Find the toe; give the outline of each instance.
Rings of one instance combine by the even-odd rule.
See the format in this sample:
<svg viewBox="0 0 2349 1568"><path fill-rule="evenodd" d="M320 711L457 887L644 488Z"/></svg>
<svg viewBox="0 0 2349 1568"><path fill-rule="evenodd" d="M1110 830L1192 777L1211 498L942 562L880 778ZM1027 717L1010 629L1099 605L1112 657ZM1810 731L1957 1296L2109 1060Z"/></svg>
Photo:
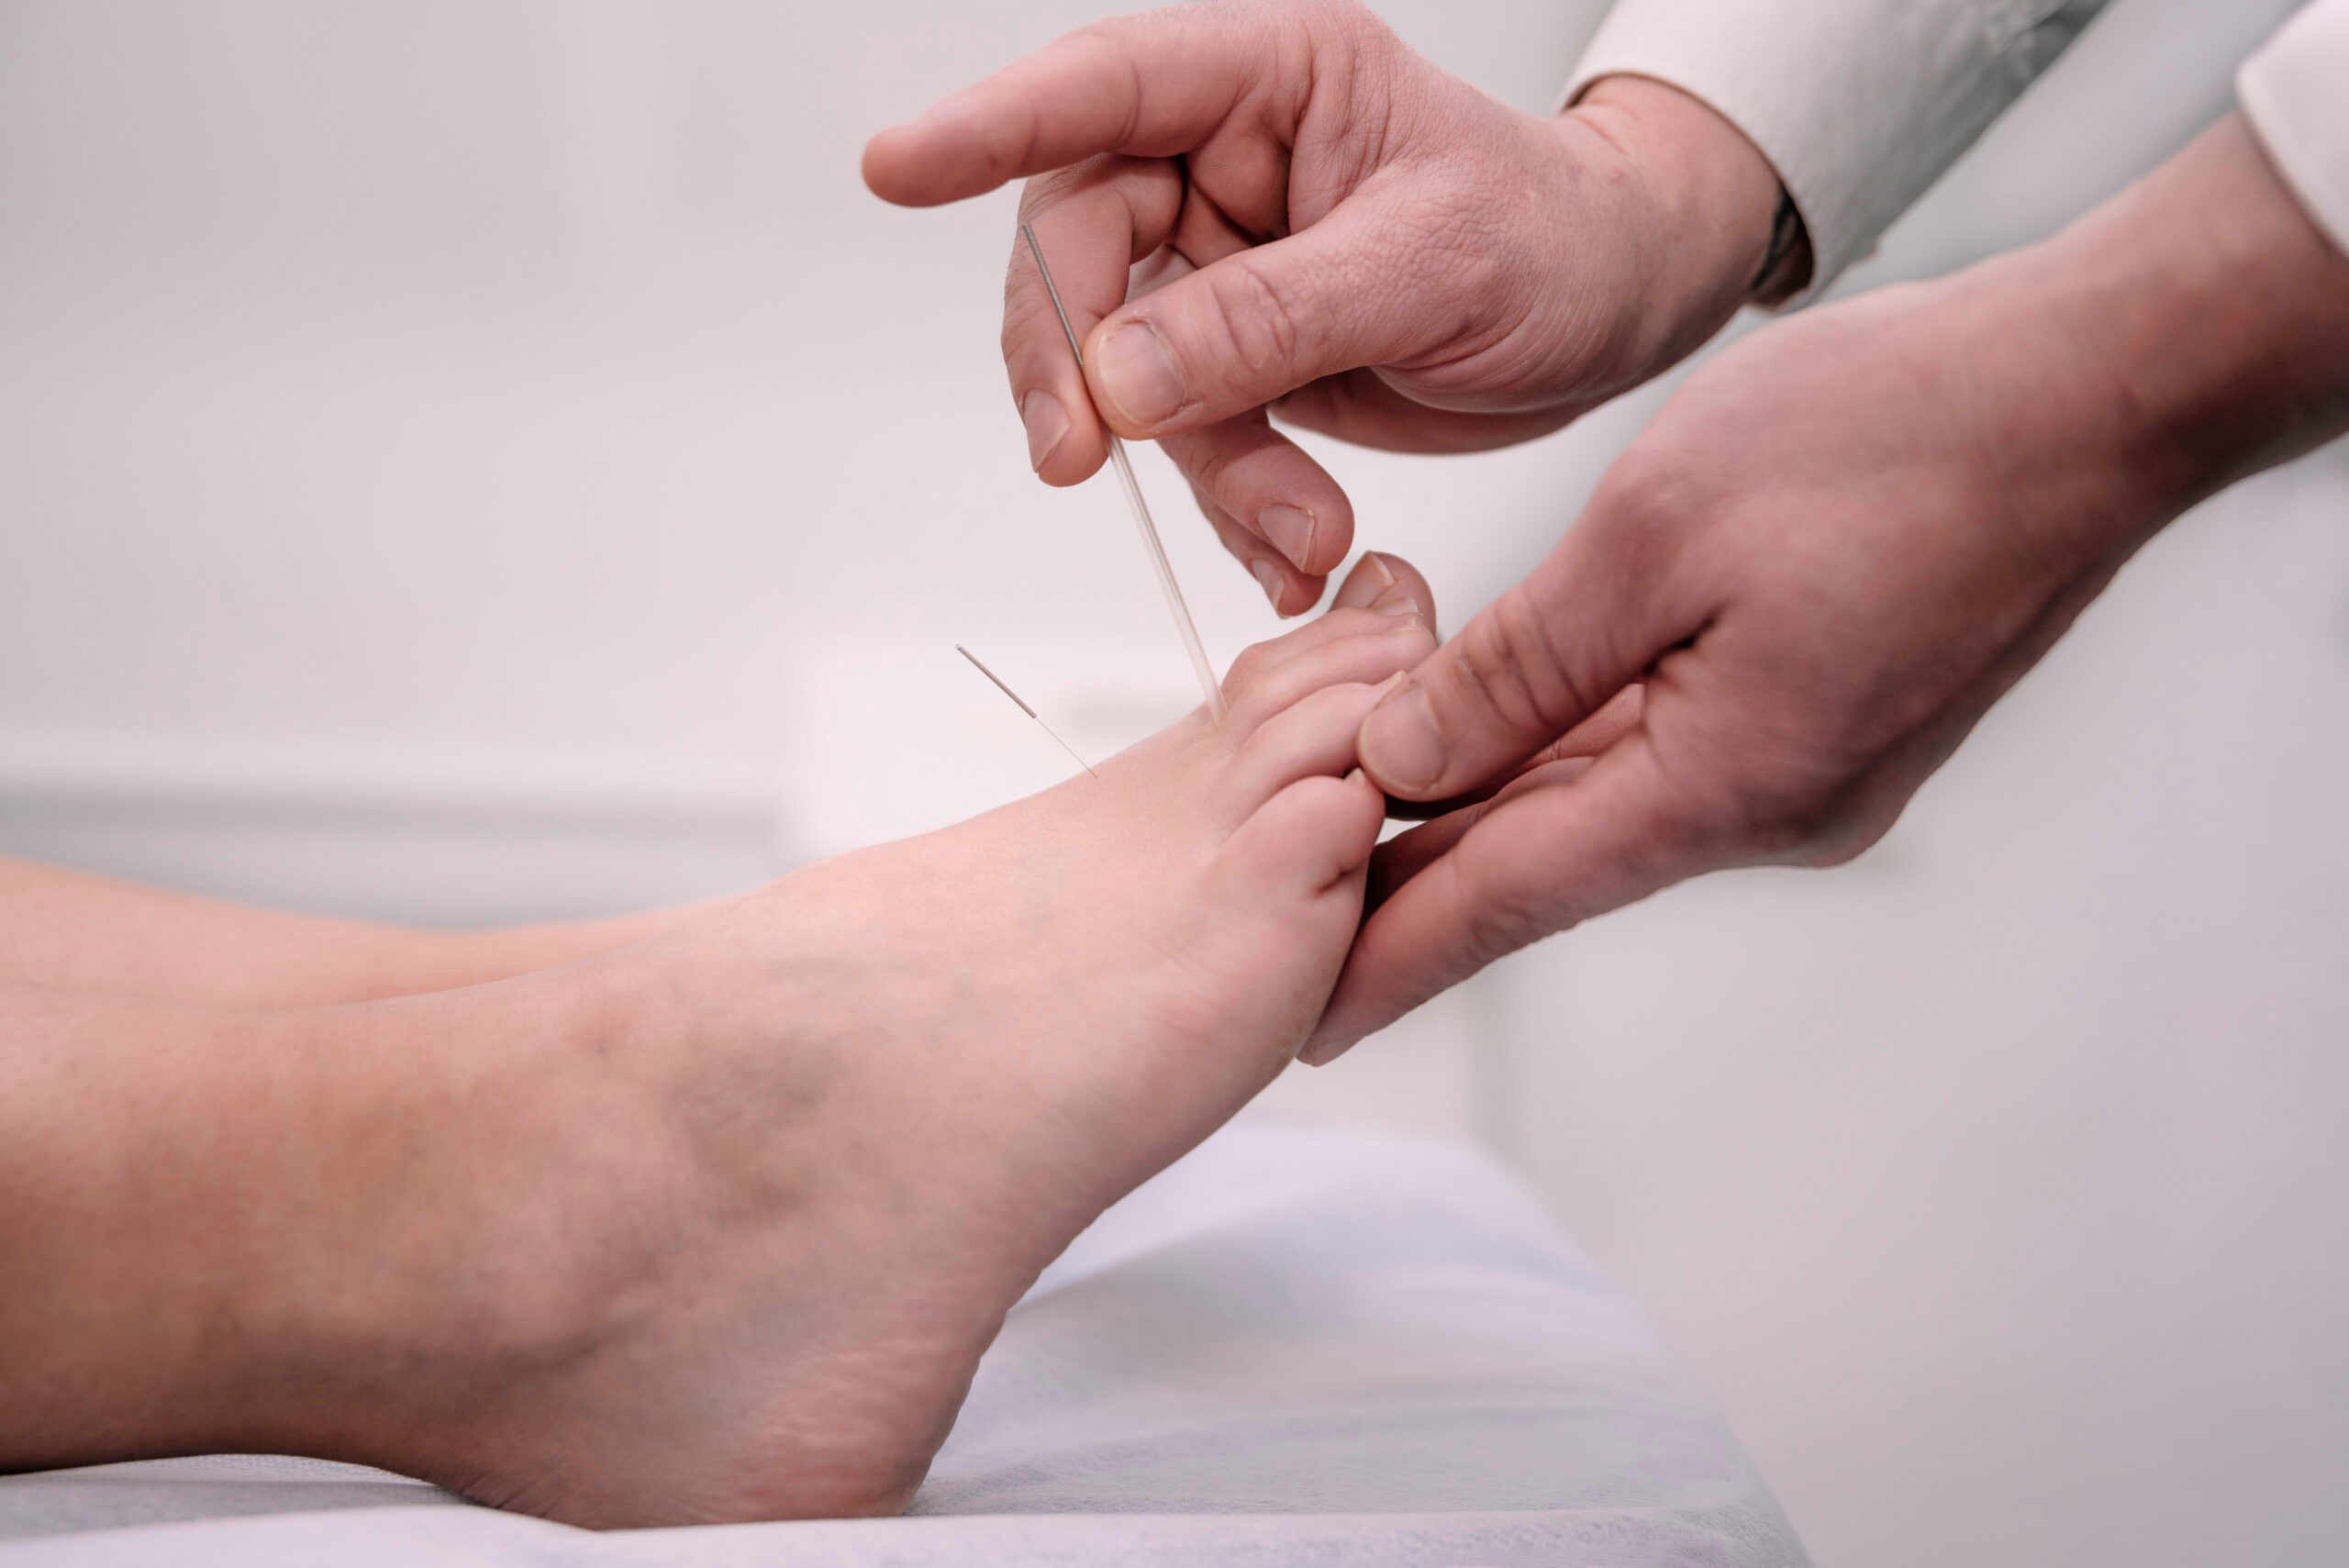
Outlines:
<svg viewBox="0 0 2349 1568"><path fill-rule="evenodd" d="M1359 606L1401 614L1412 609L1424 616L1432 632L1435 622L1433 595L1424 577L1415 566L1398 555L1368 550L1357 562L1332 599L1331 610Z"/></svg>
<svg viewBox="0 0 2349 1568"><path fill-rule="evenodd" d="M1342 777L1315 776L1294 781L1276 793L1241 826L1225 846L1218 864L1228 874L1246 879L1254 890L1277 895L1311 897L1342 886L1353 893L1367 866L1384 819L1384 795L1357 770ZM1346 929L1350 934L1356 913L1348 913Z"/></svg>
<svg viewBox="0 0 2349 1568"><path fill-rule="evenodd" d="M1394 557L1365 556L1347 579L1334 609L1295 631L1241 651L1225 680L1225 688L1240 739L1313 692L1347 682L1374 684L1423 661L1437 646L1431 595L1418 572Z"/></svg>
<svg viewBox="0 0 2349 1568"><path fill-rule="evenodd" d="M1341 775L1354 767L1359 725L1385 693L1385 686L1352 682L1322 687L1263 722L1241 747L1223 776L1221 795L1226 820L1236 827L1289 784L1308 777Z"/></svg>

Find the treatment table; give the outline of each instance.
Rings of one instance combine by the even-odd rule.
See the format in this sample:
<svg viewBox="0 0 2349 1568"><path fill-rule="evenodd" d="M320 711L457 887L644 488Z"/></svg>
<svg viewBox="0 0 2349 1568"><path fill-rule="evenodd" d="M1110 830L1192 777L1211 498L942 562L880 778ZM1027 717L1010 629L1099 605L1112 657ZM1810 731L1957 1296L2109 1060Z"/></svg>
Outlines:
<svg viewBox="0 0 2349 1568"><path fill-rule="evenodd" d="M268 1456L195 1457L0 1478L0 1568L255 1568L445 1563L487 1568L773 1564L796 1568L972 1568L975 1565L1131 1565L1135 1568L1793 1568L1808 1560L1772 1496L1637 1305L1583 1257L1512 1178L1479 1151L1444 1140L1245 1117L1117 1206L1078 1239L1012 1312L909 1513L899 1518L592 1532L469 1505L436 1487L356 1466Z"/></svg>

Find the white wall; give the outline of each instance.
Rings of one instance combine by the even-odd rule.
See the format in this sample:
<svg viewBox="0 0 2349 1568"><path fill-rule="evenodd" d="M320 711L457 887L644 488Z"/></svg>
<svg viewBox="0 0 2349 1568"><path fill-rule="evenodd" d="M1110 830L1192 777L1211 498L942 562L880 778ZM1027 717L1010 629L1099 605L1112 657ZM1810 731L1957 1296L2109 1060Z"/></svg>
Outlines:
<svg viewBox="0 0 2349 1568"><path fill-rule="evenodd" d="M853 179L865 133L1101 8L1075 3L263 5L0 0L0 847L312 906L461 921L586 911L736 886L809 851L1055 776L1060 763L977 691L923 674L957 640L1024 667L1111 733L1180 698L1183 672L1112 495L1034 485L993 352L1008 198L925 215L880 208ZM1837 874L1743 873L1681 889L1510 962L1490 984L1283 1095L1477 1129L1506 1149L1660 1312L1827 1564L2332 1559L2345 1549L2349 1289L2349 467L2336 450L2215 503L2155 545L1931 787L1881 850ZM2044 231L2157 159L2225 106L2227 67L2283 4L2121 1L1855 281L1926 272ZM1365 541L1419 560L1455 622L1541 550L1655 394L1529 449L1468 460L1403 460L1324 447L1361 503ZM1597 7L1511 3L1384 7L1445 64L1526 108L1545 103ZM1152 466L1179 570L1221 658L1273 625ZM967 794L877 789L925 768ZM1105 697L1071 673L1129 670Z"/></svg>

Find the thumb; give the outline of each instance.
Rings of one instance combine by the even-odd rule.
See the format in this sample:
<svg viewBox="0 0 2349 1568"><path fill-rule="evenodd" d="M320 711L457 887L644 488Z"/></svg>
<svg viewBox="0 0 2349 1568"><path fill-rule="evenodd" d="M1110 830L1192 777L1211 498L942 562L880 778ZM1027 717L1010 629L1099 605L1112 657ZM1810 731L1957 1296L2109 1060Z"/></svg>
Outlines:
<svg viewBox="0 0 2349 1568"><path fill-rule="evenodd" d="M1310 1064L1325 1064L1364 1038L1506 954L1599 913L1622 906L1715 863L1721 851L1701 805L1673 787L1644 729L1634 728L1590 764L1553 764L1558 783L1528 777L1483 812L1455 842L1394 890L1364 924L1321 1020L1298 1056Z"/></svg>
<svg viewBox="0 0 2349 1568"><path fill-rule="evenodd" d="M1354 368L1409 360L1434 350L1456 326L1456 313L1441 304L1453 291L1447 280L1456 269L1437 256L1413 226L1391 221L1377 203L1358 193L1309 227L1283 239L1237 250L1131 302L1104 318L1090 335L1084 355L1093 392L1108 423L1129 439L1144 439L1212 424L1261 406L1322 377Z"/></svg>
<svg viewBox="0 0 2349 1568"><path fill-rule="evenodd" d="M1472 619L1461 632L1416 668L1365 719L1358 740L1361 765L1390 796L1417 801L1447 800L1487 784L1591 717L1670 649L1698 631L1700 617L1683 605L1658 531L1602 522L1600 514L1588 514L1531 573Z"/></svg>

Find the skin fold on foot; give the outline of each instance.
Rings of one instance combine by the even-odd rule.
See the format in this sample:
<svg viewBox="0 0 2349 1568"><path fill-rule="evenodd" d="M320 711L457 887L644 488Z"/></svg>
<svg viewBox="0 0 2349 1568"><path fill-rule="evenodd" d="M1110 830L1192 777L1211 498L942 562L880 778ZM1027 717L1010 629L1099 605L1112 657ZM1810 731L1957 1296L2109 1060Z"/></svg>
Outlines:
<svg viewBox="0 0 2349 1568"><path fill-rule="evenodd" d="M1433 651L1431 597L1408 564L1365 556L1326 616L1237 660L1221 725L1200 712L1055 788L939 832L825 861L637 944L569 967L434 995L258 1016L197 1148L184 1108L123 1160L147 1162L138 1219L110 1218L103 1183L5 1243L95 1303L129 1303L160 1273L150 1309L24 1315L19 1347L43 1374L23 1425L0 1419L0 1469L242 1448L358 1460L441 1483L479 1500L596 1528L895 1513L913 1496L1006 1312L1081 1228L1227 1119L1285 1067L1319 1018L1355 933L1385 800L1355 768L1354 736L1386 681ZM87 1082L103 1054L61 1057L59 1095ZM125 1361L102 1341L136 1331L146 1360ZM185 1025L197 1060L221 1022ZM114 1252L87 1240L102 1222L123 1227Z"/></svg>

